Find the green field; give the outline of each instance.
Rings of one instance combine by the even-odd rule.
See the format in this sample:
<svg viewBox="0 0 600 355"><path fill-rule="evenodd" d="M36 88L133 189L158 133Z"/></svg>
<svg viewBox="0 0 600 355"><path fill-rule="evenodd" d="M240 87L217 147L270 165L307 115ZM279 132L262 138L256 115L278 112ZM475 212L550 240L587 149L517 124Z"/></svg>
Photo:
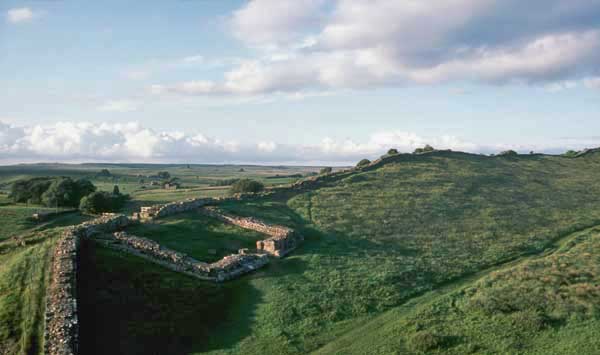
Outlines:
<svg viewBox="0 0 600 355"><path fill-rule="evenodd" d="M289 256L240 279L217 286L186 277L90 242L86 246L80 286L82 348L88 353L207 353L211 354L392 353L476 354L543 353L569 354L588 353L599 344L592 337L600 331L598 255L600 215L600 153L576 158L539 155L497 157L445 152L418 155L397 155L372 168L329 176L312 189L283 191L257 200L227 203L221 207L226 211L296 228L305 236L305 242ZM248 167L174 166L109 166L133 196L128 212L141 205L193 197L228 194L227 187L213 186L212 180L252 176L274 187L287 178L266 178L316 170ZM190 212L129 229L130 233L152 239L201 260L212 261L265 237ZM182 190L138 189L137 174L150 174L164 169L184 181ZM0 169L6 181L28 174L18 170L11 175ZM87 167L77 166L73 174L90 174ZM111 180L102 186L107 190L113 185Z"/></svg>
<svg viewBox="0 0 600 355"><path fill-rule="evenodd" d="M216 261L227 255L237 253L240 248L255 248L258 240L266 239L265 235L223 223L213 218L208 217L194 211L157 220L150 224L141 224L128 229L131 234L151 239L168 248L185 253L194 258L201 261L211 262Z"/></svg>

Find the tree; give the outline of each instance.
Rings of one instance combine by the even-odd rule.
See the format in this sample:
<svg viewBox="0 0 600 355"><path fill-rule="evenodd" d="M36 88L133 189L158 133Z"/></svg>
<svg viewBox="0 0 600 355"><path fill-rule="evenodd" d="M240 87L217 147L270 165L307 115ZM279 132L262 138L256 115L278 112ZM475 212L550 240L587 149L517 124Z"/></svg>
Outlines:
<svg viewBox="0 0 600 355"><path fill-rule="evenodd" d="M325 167L320 170L320 174L325 175L323 174L328 174L332 172L332 168L330 167Z"/></svg>
<svg viewBox="0 0 600 355"><path fill-rule="evenodd" d="M53 181L48 188L42 195L41 199L44 204L49 207L76 207L79 205L81 198L95 191L96 187L88 180L82 179L75 181L67 177L59 178Z"/></svg>
<svg viewBox="0 0 600 355"><path fill-rule="evenodd" d="M102 177L110 177L111 175L110 171L107 169L102 169L97 175L97 176Z"/></svg>
<svg viewBox="0 0 600 355"><path fill-rule="evenodd" d="M120 195L120 191L118 185L115 185L113 189L113 195Z"/></svg>
<svg viewBox="0 0 600 355"><path fill-rule="evenodd" d="M357 163L357 167L363 167L368 165L372 162L371 161L367 159L363 159Z"/></svg>
<svg viewBox="0 0 600 355"><path fill-rule="evenodd" d="M516 151L512 150L507 150L499 153L498 156L503 156L507 157L516 156L519 154Z"/></svg>
<svg viewBox="0 0 600 355"><path fill-rule="evenodd" d="M419 154L429 152L431 152L435 150L433 147L428 144L426 144L425 147L421 148L417 148L413 153L414 154Z"/></svg>
<svg viewBox="0 0 600 355"><path fill-rule="evenodd" d="M398 150L393 148L391 149L389 149L387 153L389 155L395 155L399 154Z"/></svg>
<svg viewBox="0 0 600 355"><path fill-rule="evenodd" d="M171 176L169 172L165 171L160 171L162 172L158 172L157 176L162 179L170 179Z"/></svg>
<svg viewBox="0 0 600 355"><path fill-rule="evenodd" d="M256 193L264 190L264 185L257 181L249 179L241 179L232 184L231 189L231 193Z"/></svg>
<svg viewBox="0 0 600 355"><path fill-rule="evenodd" d="M117 194L112 194L105 191L101 191L97 192L94 192L82 198L79 204L79 210L89 213L94 213L111 212L116 211L123 207L125 203L129 198L129 195Z"/></svg>
<svg viewBox="0 0 600 355"><path fill-rule="evenodd" d="M19 202L24 203L26 202L36 204L41 203L41 197L51 184L54 178L46 177L38 177L40 178L35 178L19 180L15 182L11 185L11 189L9 193L9 197L13 202L17 203Z"/></svg>
<svg viewBox="0 0 600 355"><path fill-rule="evenodd" d="M573 150L569 150L563 154L564 156L569 157L575 157L579 152Z"/></svg>

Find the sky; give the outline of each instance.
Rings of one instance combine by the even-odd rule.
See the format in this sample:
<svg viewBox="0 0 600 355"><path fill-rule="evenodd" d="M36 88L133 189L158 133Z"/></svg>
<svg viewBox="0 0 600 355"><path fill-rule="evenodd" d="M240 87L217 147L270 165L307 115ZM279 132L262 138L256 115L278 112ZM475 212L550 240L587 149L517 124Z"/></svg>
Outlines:
<svg viewBox="0 0 600 355"><path fill-rule="evenodd" d="M31 162L140 162L306 164L348 165L364 157L374 159L393 147L407 153L428 143L436 148L488 154L508 149L554 153L600 146L600 0L403 0L256 0L246 1L192 0L96 1L64 0L0 1L0 164Z"/></svg>

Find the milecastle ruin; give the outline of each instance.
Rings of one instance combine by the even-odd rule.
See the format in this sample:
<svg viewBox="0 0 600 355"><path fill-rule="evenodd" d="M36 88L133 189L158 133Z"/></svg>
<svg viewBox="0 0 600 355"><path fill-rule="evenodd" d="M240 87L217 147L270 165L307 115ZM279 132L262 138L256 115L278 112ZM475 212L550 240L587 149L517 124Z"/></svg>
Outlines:
<svg viewBox="0 0 600 355"><path fill-rule="evenodd" d="M297 247L303 240L302 235L287 227L267 224L255 218L229 215L214 207L222 202L243 199L243 195L231 198L200 198L141 208L139 212L130 217L120 214L106 213L93 220L66 228L57 243L53 255L51 267L51 279L46 299L45 328L45 354L59 355L74 355L78 353L78 323L76 289L78 252L81 238L93 238L104 245L139 256L177 272L183 273L199 279L217 282L221 282L233 279L264 266L269 262L269 256L282 257ZM213 263L208 263L196 260L183 253L168 249L149 239L128 234L124 231L130 224L145 223L154 219L193 210L197 210L225 222L265 234L269 238L257 242L257 250L242 249Z"/></svg>

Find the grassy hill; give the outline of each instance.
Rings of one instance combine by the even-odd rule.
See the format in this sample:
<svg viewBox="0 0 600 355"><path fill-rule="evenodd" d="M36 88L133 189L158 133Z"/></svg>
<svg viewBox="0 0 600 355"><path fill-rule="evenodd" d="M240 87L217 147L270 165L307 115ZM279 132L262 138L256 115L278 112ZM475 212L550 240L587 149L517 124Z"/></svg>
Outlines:
<svg viewBox="0 0 600 355"><path fill-rule="evenodd" d="M489 157L458 153L438 152L430 154L397 156L364 170L332 175L310 189L283 193L257 201L227 204L223 208L237 214L257 217L298 228L306 237L305 244L289 257L275 262L252 276L222 285L222 292L233 295L223 306L226 310L238 310L243 316L229 315L232 326L211 328L209 339L193 353L295 354L316 351L341 338L353 330L419 297L434 295L444 288L475 281L474 275L507 265L552 249L555 243L575 232L600 224L600 180L600 156L592 153L577 159L539 155L510 157ZM464 349L460 336L449 342L445 336L442 349ZM408 340L413 333L396 326L397 333L384 335ZM569 331L559 326L557 332Z"/></svg>
<svg viewBox="0 0 600 355"><path fill-rule="evenodd" d="M392 156L367 168L325 176L307 189L287 190L259 200L227 203L222 209L244 216L253 216L298 229L306 238L304 244L289 256L245 277L217 286L158 268L138 258L127 256L94 244L87 246L80 280L82 349L102 349L101 353L137 353L160 352L226 354L296 354L312 352L331 353L465 353L542 353L551 346L565 353L584 353L597 344L589 338L600 330L598 322L597 263L597 230L592 228L600 223L600 154L594 152L575 158L539 155L496 157L437 151L429 154ZM134 232L169 244L171 248L204 257L207 248L225 251L258 237L227 227L202 220L195 214L183 214L167 218L153 226L144 226ZM230 168L228 178L248 175ZM158 196L151 192L139 204ZM218 238L236 235L224 244ZM563 298L550 297L556 289ZM533 308L544 301L547 308ZM537 283L549 276L548 284ZM562 292L563 285L575 285Z"/></svg>

